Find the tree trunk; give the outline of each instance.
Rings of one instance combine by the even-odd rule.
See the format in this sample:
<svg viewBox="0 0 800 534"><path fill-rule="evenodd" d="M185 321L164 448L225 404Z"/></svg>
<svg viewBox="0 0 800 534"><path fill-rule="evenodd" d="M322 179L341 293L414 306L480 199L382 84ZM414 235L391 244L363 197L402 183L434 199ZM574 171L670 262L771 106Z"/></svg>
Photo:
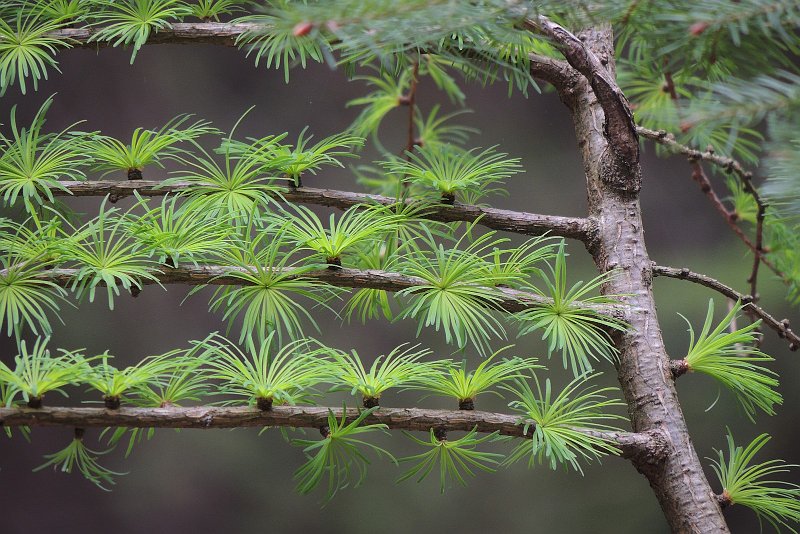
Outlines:
<svg viewBox="0 0 800 534"><path fill-rule="evenodd" d="M561 88L560 96L571 110L586 175L590 216L596 220L597 234L586 245L601 272L615 271L619 274L603 287L603 294L624 296L619 298L629 307L630 329L615 340L619 353L618 376L628 407L633 428L635 432L660 431L666 436L667 452L662 462L645 457L632 458L635 467L646 476L657 497L673 533L706 533L729 532L720 507L706 478L690 438L674 386L658 320L652 290L652 264L645 247L639 201L641 173L637 150L621 150L616 147L626 144L617 128L606 124L602 107L585 76L575 76L570 86ZM610 27L601 27L581 32L580 37L614 76L613 43Z"/></svg>

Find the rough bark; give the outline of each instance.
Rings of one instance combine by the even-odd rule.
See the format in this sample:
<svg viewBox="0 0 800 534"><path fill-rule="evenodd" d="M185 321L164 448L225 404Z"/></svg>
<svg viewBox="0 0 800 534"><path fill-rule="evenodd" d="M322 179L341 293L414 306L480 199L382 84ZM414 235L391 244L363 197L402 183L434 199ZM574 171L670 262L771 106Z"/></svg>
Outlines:
<svg viewBox="0 0 800 534"><path fill-rule="evenodd" d="M604 113L605 101L617 94L604 88L605 94L596 96L587 80L601 80L604 86L614 77L611 29L602 27L582 32L581 39L606 66L607 76L596 77L590 69L568 86L560 88L561 97L571 110L586 175L590 214L598 222L596 239L589 243L588 249L600 271L619 273L602 289L605 294L625 295L619 299L628 306L628 321L631 328L616 340L619 351L618 378L628 406L634 432L663 432L667 439L667 451L663 461L650 461L645 458L633 459L634 465L649 481L672 530L679 533L729 532L717 500L705 476L691 440L676 392L658 320L652 290L652 265L645 247L639 200L641 173L637 151L631 152L631 131L635 140L635 129L619 124L621 113L617 104L609 106L616 120L608 125ZM593 68L597 63L591 60L588 65Z"/></svg>
<svg viewBox="0 0 800 534"><path fill-rule="evenodd" d="M547 234L584 241L591 238L594 230L593 221L583 218L544 215L465 204L455 202L451 204L430 204L419 216L423 218L439 222L476 221L488 228L528 235ZM160 196L170 193L183 193L190 187L190 183L176 182L167 184L157 181L138 181L130 182L105 180L101 181L61 181L63 189L55 188L51 192L56 196L109 196L114 201L133 195L135 190L142 196ZM398 203L396 198L386 196L337 190L299 187L280 190L273 195L275 199L294 203L325 206L344 210L353 206L376 204L391 206ZM407 200L413 204L415 200Z"/></svg>
<svg viewBox="0 0 800 534"><path fill-rule="evenodd" d="M339 287L377 289L392 292L429 285L427 281L421 278L388 271L354 269L338 267L306 272L296 278L313 279ZM167 284L202 285L243 285L247 282L238 277L228 275L233 272L248 272L244 267L210 265L181 265L176 268L163 266L151 273L155 279L142 278L139 283L146 285L158 283ZM496 299L492 302L487 301L487 306L513 313L539 306L552 304L552 299L507 287L495 287ZM79 270L74 268L57 268L42 271L38 276L42 279L49 280L62 287L70 287ZM624 308L618 305L575 302L574 307L591 309L597 313L625 321Z"/></svg>
<svg viewBox="0 0 800 534"><path fill-rule="evenodd" d="M273 406L267 410L248 407L173 407L160 408L135 408L123 407L113 410L102 408L71 407L21 408L0 408L0 426L78 426L82 428L98 427L165 428L195 428L202 429L276 426L302 428L317 428L326 424L329 412L341 419L343 408L303 406ZM483 433L498 432L504 436L531 437L534 425L531 421L527 436L523 432L524 428L518 416L494 412L381 407L365 419L366 424L383 423L390 428L426 432L433 428L443 428L454 431L469 431L473 429ZM658 434L619 432L580 431L607 440L621 451L622 457L660 456L666 448L662 436ZM352 421L360 414L357 409L347 409L347 418Z"/></svg>

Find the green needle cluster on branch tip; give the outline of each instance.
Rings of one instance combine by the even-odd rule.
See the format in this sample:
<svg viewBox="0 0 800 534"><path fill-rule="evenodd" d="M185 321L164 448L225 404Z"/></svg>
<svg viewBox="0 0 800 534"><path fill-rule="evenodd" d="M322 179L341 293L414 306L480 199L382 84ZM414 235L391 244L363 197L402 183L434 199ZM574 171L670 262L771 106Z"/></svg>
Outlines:
<svg viewBox="0 0 800 534"><path fill-rule="evenodd" d="M210 369L209 378L223 380L219 392L247 398L249 405L256 405L261 409L269 409L273 403L293 405L309 399L314 386L326 380L330 373L325 359L332 350L309 339L299 339L281 347L275 347L275 335L271 332L257 349L251 348L245 353L224 338L214 335L195 345L200 358L207 361Z"/></svg>
<svg viewBox="0 0 800 534"><path fill-rule="evenodd" d="M387 430L387 426L383 424L360 425L364 419L376 409L372 408L364 411L350 423L346 423L346 414L339 420L329 411L327 426L320 429L323 436L323 440L292 439L291 444L302 447L308 461L296 471L294 477L297 481L297 490L302 494L310 493L327 477L327 484L325 502L329 502L339 490L351 484L352 479L355 487L361 484L366 476L369 459L362 450L374 452L378 456L385 456L396 464L394 456L384 449L363 440L361 436Z"/></svg>
<svg viewBox="0 0 800 534"><path fill-rule="evenodd" d="M684 361L690 372L703 373L717 380L735 395L748 418L753 422L757 408L770 415L774 414L774 404L782 404L782 396L776 390L778 383L776 373L759 364L774 361L771 357L756 348L756 331L760 324L760 320L738 329L731 328L742 309L741 303L737 303L713 330L714 302L710 300L703 328L697 337L689 321L684 318L689 323L690 343L688 353Z"/></svg>
<svg viewBox="0 0 800 534"><path fill-rule="evenodd" d="M50 33L63 27L64 23L57 19L50 19L37 13L26 13L24 9L19 9L12 21L0 17L0 98L4 95L9 87L18 82L23 96L26 92L26 78L31 80L34 90L38 90L38 81L47 78L47 69L52 68L59 72L55 58L58 48L67 48L71 46L68 41L50 36Z"/></svg>
<svg viewBox="0 0 800 534"><path fill-rule="evenodd" d="M448 481L454 481L460 483L463 487L467 485L465 476L475 477L475 469L487 472L493 472L504 456L496 453L485 452L476 450L477 446L487 442L497 441L498 436L497 432L481 437L476 437L477 432L474 428L457 440L438 439L435 430L431 428L429 441L423 441L407 432L403 433L418 445L428 448L425 452L407 457L400 458L398 462L418 462L398 479L398 483L416 476L418 483L425 479L438 464L440 480L440 492L444 494Z"/></svg>
<svg viewBox="0 0 800 534"><path fill-rule="evenodd" d="M571 368L576 378L593 370L590 359L599 360L598 356L612 362L616 359L617 353L609 333L614 330L623 331L628 327L623 321L600 315L588 308L579 306L578 302L593 303L612 303L614 295L590 296L590 293L598 289L616 274L612 272L604 273L587 282L577 282L570 287L567 281L566 253L562 241L555 257L554 267L548 264L552 277L544 277L547 291L531 288L538 294L552 298L552 304L545 304L520 313L515 316L521 322L519 336L543 329L542 339L546 339L548 343L548 352L561 351L564 368Z"/></svg>
<svg viewBox="0 0 800 534"><path fill-rule="evenodd" d="M76 429L76 435L68 446L60 451L44 456L48 461L33 470L36 472L52 466L54 470L59 468L63 472L70 473L76 468L88 480L104 491L111 491L104 485L115 485L114 477L126 474L112 471L100 465L97 460L99 456L105 455L113 450L95 451L88 448L83 441L83 432Z"/></svg>
<svg viewBox="0 0 800 534"><path fill-rule="evenodd" d="M554 397L550 380L546 378L543 392L539 378L534 374L535 392L527 380L516 379L513 384L500 387L518 396L509 406L522 413L520 423L525 425L525 434L533 426L531 440L519 443L504 462L508 464L527 458L529 468L538 463L548 463L553 470L560 465L569 466L582 474L582 469L579 460L599 460L602 455L620 453L613 445L604 439L586 434L580 430L619 430L604 422L626 419L620 415L605 413L606 408L625 405L620 400L606 398L607 393L616 392L617 388L596 388L585 384L593 376L583 375L576 378Z"/></svg>
<svg viewBox="0 0 800 534"><path fill-rule="evenodd" d="M46 133L42 131L45 121L45 116L53 101L51 96L39 109L29 126L18 126L16 118L16 106L12 106L9 123L11 131L10 137L0 132L0 194L5 205L13 206L19 197L30 215L35 215L43 204L56 202L50 189L67 190L61 181L66 180L82 180L86 178L83 169L92 160L83 149L82 141L86 134L70 131L79 121L56 133Z"/></svg>
<svg viewBox="0 0 800 534"><path fill-rule="evenodd" d="M790 525L800 523L800 485L771 478L786 472L797 465L785 463L781 460L769 460L763 463L753 464L753 458L767 443L772 438L766 434L761 434L745 447L735 445L734 439L729 430L726 437L728 446L726 458L722 450L716 451L718 459L711 459L713 468L723 488L722 498L724 503L746 506L756 513L760 522L766 520L777 532L784 528L796 534L797 530Z"/></svg>
<svg viewBox="0 0 800 534"><path fill-rule="evenodd" d="M216 129L209 127L210 122L200 120L187 125L192 115L179 115L169 121L158 130L135 128L129 144L104 135L93 135L87 144L88 151L94 162L94 169L106 171L103 176L115 171L127 172L127 179L141 179L143 167L153 164L163 168L163 161L174 159L177 155L186 154L187 150L177 147L178 143L194 140L203 135L217 133Z"/></svg>
<svg viewBox="0 0 800 534"><path fill-rule="evenodd" d="M48 338L37 338L30 352L25 341L20 341L18 354L14 360L15 366L13 370L0 360L0 383L4 384L4 405L9 406L13 405L17 394L31 407L38 407L42 405L42 399L45 394L55 391L67 396L63 389L64 386L77 384L85 379L88 371L86 361L78 351L72 352L61 349L61 355L53 357L47 348Z"/></svg>
<svg viewBox="0 0 800 534"><path fill-rule="evenodd" d="M429 377L433 376L444 363L443 361L425 362L419 361L433 352L427 349L415 350L419 345L407 346L403 344L384 355L378 356L367 371L357 352L353 349L352 354L336 351L330 364L329 371L335 385L332 390L343 390L350 389L352 394L361 393L365 407L370 408L378 405L382 394L388 389L400 387L408 388L419 388Z"/></svg>
<svg viewBox="0 0 800 534"><path fill-rule="evenodd" d="M191 14L191 8L180 0L105 0L106 9L93 14L92 18L95 25L99 25L99 29L89 38L93 41L105 41L111 43L115 47L121 44L126 45L132 44L133 48L130 63L134 62L139 49L145 44L150 34L162 29L171 27L171 21L176 21L185 16Z"/></svg>
<svg viewBox="0 0 800 534"><path fill-rule="evenodd" d="M507 154L495 152L494 147L482 150L478 149L464 150L451 145L426 145L407 153L408 160L393 159L382 163L388 172L405 176L408 181L438 192L444 202L453 202L457 195L461 195L461 200L468 203L474 203L487 194L505 191L495 186L514 174L521 172L520 158L509 158Z"/></svg>
<svg viewBox="0 0 800 534"><path fill-rule="evenodd" d="M524 372L544 368L536 363L536 358L528 358L524 359L516 357L498 362L492 360L503 351L514 346L509 346L499 350L485 359L473 370L467 372L467 361L463 359L459 366L450 363L447 367L423 378L421 387L435 395L453 398L457 400L461 409L474 409L474 403L477 396L484 393L491 393L501 397L500 392L490 389L516 379L530 378Z"/></svg>

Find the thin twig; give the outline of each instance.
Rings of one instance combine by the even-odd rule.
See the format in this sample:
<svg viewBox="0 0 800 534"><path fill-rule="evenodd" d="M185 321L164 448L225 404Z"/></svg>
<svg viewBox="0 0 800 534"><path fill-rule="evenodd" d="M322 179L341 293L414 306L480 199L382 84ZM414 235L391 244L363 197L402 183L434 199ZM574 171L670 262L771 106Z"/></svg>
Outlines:
<svg viewBox="0 0 800 534"><path fill-rule="evenodd" d="M714 290L731 299L742 301L744 311L749 311L759 318L763 320L764 324L774 330L779 336L789 341L789 348L793 351L800 348L800 337L791 330L789 320L785 319L779 321L759 306L753 302L752 296L743 294L709 276L693 272L685 268L677 268L655 265L652 269L653 275L685 280L702 285Z"/></svg>

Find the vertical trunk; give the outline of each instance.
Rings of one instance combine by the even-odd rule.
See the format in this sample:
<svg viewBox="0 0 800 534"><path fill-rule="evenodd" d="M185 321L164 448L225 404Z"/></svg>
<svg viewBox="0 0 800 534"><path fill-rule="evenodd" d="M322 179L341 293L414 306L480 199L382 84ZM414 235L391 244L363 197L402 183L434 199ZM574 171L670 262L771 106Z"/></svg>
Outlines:
<svg viewBox="0 0 800 534"><path fill-rule="evenodd" d="M603 288L604 293L625 295L622 299L629 307L631 329L616 340L620 355L617 375L628 406L633 429L637 432L659 430L667 437L667 454L662 463L639 457L632 459L636 468L647 477L674 532L708 533L728 532L727 525L692 444L675 390L659 325L651 285L651 263L645 247L639 201L641 171L637 153L633 155L614 149L614 130L605 127L603 111L585 78L576 76L570 87L561 91L561 98L571 109L586 176L590 213L597 223L595 237L587 246L601 272L616 270L619 274ZM613 44L610 29L601 27L583 32L580 39L590 46L613 75Z"/></svg>

